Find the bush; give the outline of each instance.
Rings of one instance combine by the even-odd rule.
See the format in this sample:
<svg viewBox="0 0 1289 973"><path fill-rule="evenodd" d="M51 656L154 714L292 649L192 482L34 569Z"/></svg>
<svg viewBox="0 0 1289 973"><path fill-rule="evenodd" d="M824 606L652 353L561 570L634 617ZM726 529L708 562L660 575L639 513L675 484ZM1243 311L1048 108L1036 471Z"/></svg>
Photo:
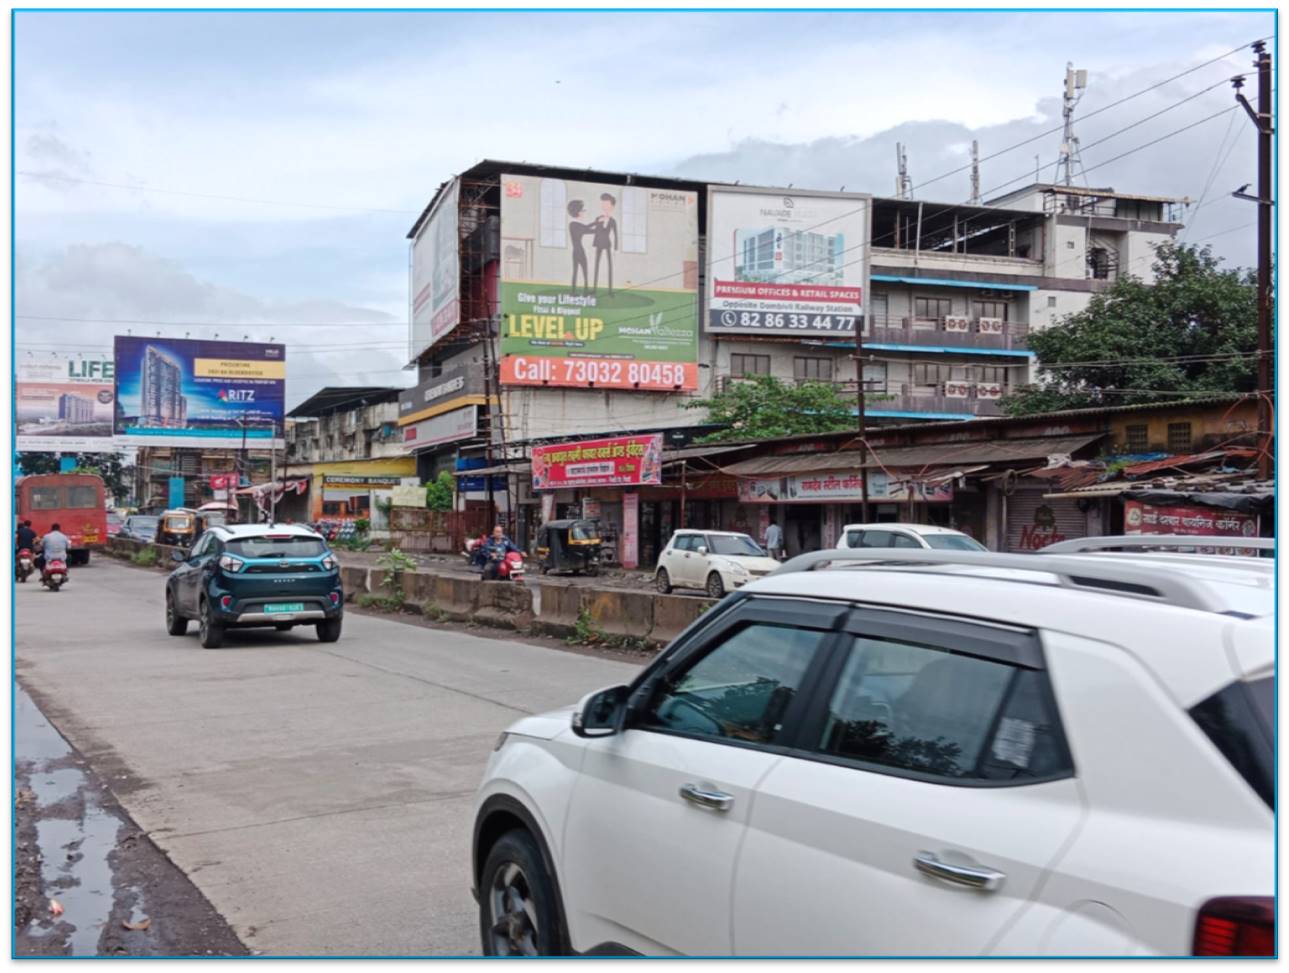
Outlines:
<svg viewBox="0 0 1289 973"><path fill-rule="evenodd" d="M158 552L155 547L149 546L133 553L130 557L131 562L136 565L146 567L154 567L158 560Z"/></svg>

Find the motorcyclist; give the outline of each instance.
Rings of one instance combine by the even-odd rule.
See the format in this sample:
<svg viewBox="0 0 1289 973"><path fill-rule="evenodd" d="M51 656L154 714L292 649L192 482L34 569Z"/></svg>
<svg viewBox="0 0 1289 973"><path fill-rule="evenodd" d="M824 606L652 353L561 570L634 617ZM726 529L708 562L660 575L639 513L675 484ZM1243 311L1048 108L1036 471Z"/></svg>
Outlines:
<svg viewBox="0 0 1289 973"><path fill-rule="evenodd" d="M61 560L66 564L71 540L61 532L59 523L54 523L40 541L40 552L36 559L36 567L42 571L47 560Z"/></svg>
<svg viewBox="0 0 1289 973"><path fill-rule="evenodd" d="M32 523L30 518L21 522L17 529L15 539L15 550L18 551L25 549L30 550L34 550L36 538L36 533L32 527Z"/></svg>
<svg viewBox="0 0 1289 973"><path fill-rule="evenodd" d="M483 580L497 580L500 567L509 552L522 553L518 547L511 542L501 526L497 525L493 530L491 535L483 545L483 554L485 561Z"/></svg>

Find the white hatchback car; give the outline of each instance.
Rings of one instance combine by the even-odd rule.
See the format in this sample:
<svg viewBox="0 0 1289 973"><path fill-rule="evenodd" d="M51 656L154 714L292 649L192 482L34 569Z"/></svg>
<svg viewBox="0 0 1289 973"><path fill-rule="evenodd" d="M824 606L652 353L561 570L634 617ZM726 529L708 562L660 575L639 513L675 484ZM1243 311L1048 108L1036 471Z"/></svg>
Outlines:
<svg viewBox="0 0 1289 973"><path fill-rule="evenodd" d="M655 573L655 584L660 592L666 594L674 588L694 588L704 590L710 597L719 599L726 593L778 569L781 565L747 534L734 532L681 530L674 533L659 558Z"/></svg>
<svg viewBox="0 0 1289 973"><path fill-rule="evenodd" d="M804 555L705 613L630 684L592 693L579 708L521 719L499 738L477 797L472 864L485 954L812 955L1269 955L1274 952L1273 561L1166 554L1005 555L921 550L829 551Z"/></svg>
<svg viewBox="0 0 1289 973"><path fill-rule="evenodd" d="M964 533L950 528L910 523L878 523L874 524L850 524L843 528L836 547L841 549L852 548L912 548L954 550L987 551L986 547Z"/></svg>

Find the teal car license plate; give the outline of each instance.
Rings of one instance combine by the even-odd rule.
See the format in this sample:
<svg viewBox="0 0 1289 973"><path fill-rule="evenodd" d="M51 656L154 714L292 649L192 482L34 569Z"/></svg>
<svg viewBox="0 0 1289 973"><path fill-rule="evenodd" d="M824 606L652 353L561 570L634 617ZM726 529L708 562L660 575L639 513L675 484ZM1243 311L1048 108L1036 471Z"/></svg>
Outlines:
<svg viewBox="0 0 1289 973"><path fill-rule="evenodd" d="M265 612L270 614L279 613L292 613L304 611L304 603L277 603L275 604L266 604L264 607Z"/></svg>

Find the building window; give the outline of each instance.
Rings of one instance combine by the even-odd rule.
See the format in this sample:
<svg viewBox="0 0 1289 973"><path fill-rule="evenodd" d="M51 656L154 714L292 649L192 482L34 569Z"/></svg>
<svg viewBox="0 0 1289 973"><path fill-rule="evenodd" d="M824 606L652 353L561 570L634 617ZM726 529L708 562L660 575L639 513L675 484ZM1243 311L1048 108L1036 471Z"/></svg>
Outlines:
<svg viewBox="0 0 1289 973"><path fill-rule="evenodd" d="M1047 298L1047 304L1048 308L1057 308L1057 297L1054 295L1049 295Z"/></svg>
<svg viewBox="0 0 1289 973"><path fill-rule="evenodd" d="M1182 422L1178 423L1169 423L1167 427L1167 447L1170 452L1181 453L1190 450L1192 443L1192 426L1190 422Z"/></svg>
<svg viewBox="0 0 1289 973"><path fill-rule="evenodd" d="M888 327L889 306L887 293L881 294L871 294L869 300L868 317L872 320L866 321L866 333L868 333L868 326Z"/></svg>
<svg viewBox="0 0 1289 973"><path fill-rule="evenodd" d="M833 361L829 358L801 357L794 357L794 377L798 382L809 381L831 382L833 378Z"/></svg>
<svg viewBox="0 0 1289 973"><path fill-rule="evenodd" d="M547 247L564 248L567 243L567 224L569 217L566 207L566 191L564 181L555 179L542 179L540 186L540 245Z"/></svg>
<svg viewBox="0 0 1289 973"><path fill-rule="evenodd" d="M621 192L621 216L619 229L621 233L621 248L622 252L643 253L647 252L647 190L640 187L622 187Z"/></svg>
<svg viewBox="0 0 1289 973"><path fill-rule="evenodd" d="M938 386L943 379L942 366L938 364L924 363L915 363L913 367L913 383L918 386Z"/></svg>
<svg viewBox="0 0 1289 973"><path fill-rule="evenodd" d="M770 374L770 355L731 354L730 373L735 378Z"/></svg>
<svg viewBox="0 0 1289 973"><path fill-rule="evenodd" d="M976 301L974 305L975 317L980 318L994 318L1008 321L1008 303L1004 301Z"/></svg>
<svg viewBox="0 0 1289 973"><path fill-rule="evenodd" d="M1102 247L1092 247L1087 256L1090 276L1095 279L1108 279L1110 275L1110 260L1108 250Z"/></svg>
<svg viewBox="0 0 1289 973"><path fill-rule="evenodd" d="M1001 384L1005 382L1006 374L1006 368L1002 366L976 366L975 371L975 380L979 382L992 383L997 383Z"/></svg>
<svg viewBox="0 0 1289 973"><path fill-rule="evenodd" d="M865 392L870 393L885 394L887 390L887 363L882 362L864 364L862 372Z"/></svg>
<svg viewBox="0 0 1289 973"><path fill-rule="evenodd" d="M940 321L946 316L952 314L952 304L950 298L916 297L915 302L915 318L921 320L929 320Z"/></svg>
<svg viewBox="0 0 1289 973"><path fill-rule="evenodd" d="M1129 453L1137 454L1147 452L1149 448L1148 426L1144 424L1134 424L1126 426L1126 448Z"/></svg>

